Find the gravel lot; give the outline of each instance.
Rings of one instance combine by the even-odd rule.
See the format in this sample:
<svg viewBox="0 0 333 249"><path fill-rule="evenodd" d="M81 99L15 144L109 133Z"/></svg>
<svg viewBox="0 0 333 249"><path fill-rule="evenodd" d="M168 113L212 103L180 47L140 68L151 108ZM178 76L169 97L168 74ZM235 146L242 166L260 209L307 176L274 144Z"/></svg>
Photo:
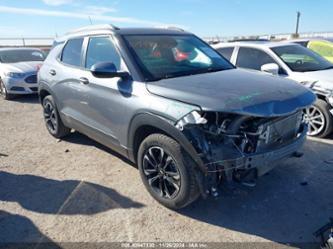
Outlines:
<svg viewBox="0 0 333 249"><path fill-rule="evenodd" d="M0 242L42 242L46 241L61 242L149 242L170 241L197 242L311 242L315 241L312 233L327 222L333 215L333 138L323 140L315 139L308 140L304 148L305 156L300 159L290 159L259 180L255 188L240 188L236 190L221 189L221 197L217 199L200 200L189 207L177 212L166 209L151 198L144 188L136 168L124 159L103 146L76 132L59 142L48 134L43 122L41 108L35 95L10 101L0 100L0 153L4 154L0 159Z"/></svg>

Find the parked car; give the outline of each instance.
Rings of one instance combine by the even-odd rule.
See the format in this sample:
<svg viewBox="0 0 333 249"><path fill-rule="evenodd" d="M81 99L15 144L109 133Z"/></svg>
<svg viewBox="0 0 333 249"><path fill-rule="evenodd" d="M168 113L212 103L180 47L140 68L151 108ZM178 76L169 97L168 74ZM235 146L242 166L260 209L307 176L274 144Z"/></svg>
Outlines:
<svg viewBox="0 0 333 249"><path fill-rule="evenodd" d="M45 48L41 48L41 49L43 52L45 56L45 59L49 53L51 48L49 47L43 47Z"/></svg>
<svg viewBox="0 0 333 249"><path fill-rule="evenodd" d="M37 75L37 71L39 67L45 58L44 54L41 50L33 48L0 48L0 94L4 99L8 100L12 98L16 95L31 94L38 92Z"/></svg>
<svg viewBox="0 0 333 249"><path fill-rule="evenodd" d="M311 89L315 92L318 98L314 105L305 110L305 117L309 125L308 136L325 137L332 132L333 128L333 64L332 64L314 52L297 44L282 42L239 42L237 43L226 43L213 46L216 50L232 63L238 67L266 72L286 78L294 80Z"/></svg>
<svg viewBox="0 0 333 249"><path fill-rule="evenodd" d="M291 42L298 44L310 49L315 52L317 53L332 63L333 63L333 38L310 38L308 39L303 39L291 40Z"/></svg>
<svg viewBox="0 0 333 249"><path fill-rule="evenodd" d="M111 25L91 26L74 31L54 42L54 46L39 72L39 93L44 112L46 126L51 135L57 138L65 137L74 129L111 148L138 165L142 181L151 195L162 204L173 209L184 207L202 195L206 196L208 192L217 195L216 188L219 181L231 182L236 179L241 182L252 184L255 179L268 171L283 159L296 155L306 138L307 126L303 120L303 109L312 104L316 97L310 90L292 81L255 72L237 69L208 45L193 34L177 29L151 29L130 28L120 29Z"/></svg>

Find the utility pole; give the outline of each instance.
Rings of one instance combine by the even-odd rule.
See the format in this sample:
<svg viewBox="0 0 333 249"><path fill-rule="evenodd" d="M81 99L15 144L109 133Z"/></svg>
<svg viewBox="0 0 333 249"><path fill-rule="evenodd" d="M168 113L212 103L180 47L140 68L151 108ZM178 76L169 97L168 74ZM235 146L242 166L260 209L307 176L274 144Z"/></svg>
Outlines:
<svg viewBox="0 0 333 249"><path fill-rule="evenodd" d="M296 29L295 36L298 37L299 37L299 26L301 14L301 12L297 11L297 16Z"/></svg>

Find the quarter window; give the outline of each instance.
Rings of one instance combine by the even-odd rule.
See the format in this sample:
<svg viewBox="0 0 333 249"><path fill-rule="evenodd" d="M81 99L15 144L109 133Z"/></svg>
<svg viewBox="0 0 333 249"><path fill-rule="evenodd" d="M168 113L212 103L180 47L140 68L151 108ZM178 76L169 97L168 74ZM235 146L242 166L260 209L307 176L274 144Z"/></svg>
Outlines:
<svg viewBox="0 0 333 249"><path fill-rule="evenodd" d="M257 70L261 70L261 66L265 64L272 63L276 63L268 54L262 51L257 49L241 47L239 50L236 65L240 67L245 68Z"/></svg>
<svg viewBox="0 0 333 249"><path fill-rule="evenodd" d="M117 70L120 70L121 59L119 54L116 49L110 37L93 37L92 39L91 37L88 46L86 58L86 68L90 69L94 64L102 62L112 62L116 66Z"/></svg>
<svg viewBox="0 0 333 249"><path fill-rule="evenodd" d="M81 64L81 55L83 40L83 38L78 38L80 39L73 39L68 41L65 46L63 50L61 61L66 64L72 65L75 66L80 66Z"/></svg>

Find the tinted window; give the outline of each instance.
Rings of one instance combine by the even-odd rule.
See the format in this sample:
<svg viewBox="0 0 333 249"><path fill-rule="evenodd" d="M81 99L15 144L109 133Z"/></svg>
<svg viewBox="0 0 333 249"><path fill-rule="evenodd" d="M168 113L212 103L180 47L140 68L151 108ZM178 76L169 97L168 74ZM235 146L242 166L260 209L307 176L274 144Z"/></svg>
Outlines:
<svg viewBox="0 0 333 249"><path fill-rule="evenodd" d="M303 47L298 45L289 45L285 46L271 48L288 66L292 71L300 72L317 71L322 70L329 69L333 68L333 65L322 57L309 49Z"/></svg>
<svg viewBox="0 0 333 249"><path fill-rule="evenodd" d="M251 48L245 48L243 47L239 49L236 65L240 67L245 68L257 70L261 70L261 66L265 64L272 63L276 63L268 54L260 50Z"/></svg>
<svg viewBox="0 0 333 249"><path fill-rule="evenodd" d="M216 50L224 57L230 61L234 48L235 47L228 47L224 48L220 48Z"/></svg>
<svg viewBox="0 0 333 249"><path fill-rule="evenodd" d="M119 55L112 41L109 37L93 37L95 38L90 38L90 39L87 51L86 62L86 68L90 68L95 64L101 62L113 62L118 70L120 69L120 64L121 60Z"/></svg>
<svg viewBox="0 0 333 249"><path fill-rule="evenodd" d="M199 74L225 70L234 68L231 64L212 48L193 35L126 35L125 39L129 48L142 72L145 76L146 80L158 80L164 78L168 78L179 77L187 75Z"/></svg>
<svg viewBox="0 0 333 249"><path fill-rule="evenodd" d="M9 50L1 51L0 54L0 61L3 63L13 63L31 61L43 61L45 58L45 56L42 51L38 50L26 49L28 50L22 49L18 49L20 50Z"/></svg>
<svg viewBox="0 0 333 249"><path fill-rule="evenodd" d="M70 65L76 66L80 66L81 64L81 52L82 48L83 40L82 38L78 39L69 40L65 46L64 50L63 48L62 58L62 62L63 62Z"/></svg>

